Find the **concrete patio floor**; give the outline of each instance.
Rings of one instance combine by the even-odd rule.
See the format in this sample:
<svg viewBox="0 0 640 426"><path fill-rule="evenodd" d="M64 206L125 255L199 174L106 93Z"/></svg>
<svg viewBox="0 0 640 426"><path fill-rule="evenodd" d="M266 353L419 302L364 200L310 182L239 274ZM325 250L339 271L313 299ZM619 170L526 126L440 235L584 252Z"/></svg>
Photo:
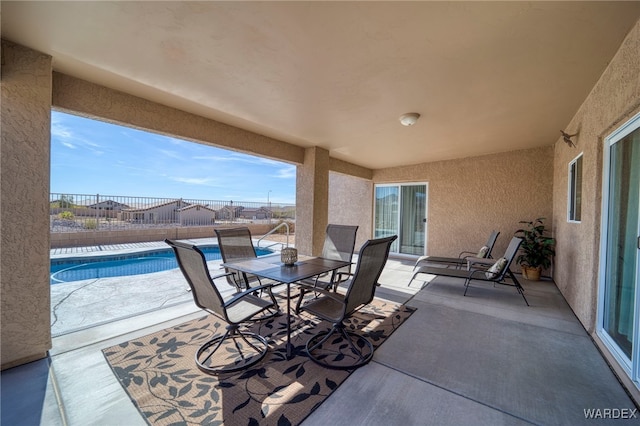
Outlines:
<svg viewBox="0 0 640 426"><path fill-rule="evenodd" d="M410 261L390 258L385 268L376 296L417 307L417 311L376 351L372 362L356 371L304 421L302 425L517 425L521 424L566 425L610 423L610 419L586 419L585 410L622 410L608 413L626 413L630 419L617 419L615 424L640 424L640 415L634 412L636 408L553 283L521 280L531 307L527 307L514 288L475 282L464 298L462 281L438 277L421 290L419 280L407 287L413 269ZM80 326L73 332L55 336L49 359L2 371L1 423L8 425L142 425L146 424L112 373L101 352L103 348L202 316L193 302L178 302L164 308L114 321L103 320L92 326ZM185 284L180 274L173 272L159 273L163 278L150 281L162 281L180 291ZM125 306L131 302L125 294L111 295ZM132 282L134 277L121 277L125 282ZM159 292L157 287L150 287L150 294Z"/></svg>

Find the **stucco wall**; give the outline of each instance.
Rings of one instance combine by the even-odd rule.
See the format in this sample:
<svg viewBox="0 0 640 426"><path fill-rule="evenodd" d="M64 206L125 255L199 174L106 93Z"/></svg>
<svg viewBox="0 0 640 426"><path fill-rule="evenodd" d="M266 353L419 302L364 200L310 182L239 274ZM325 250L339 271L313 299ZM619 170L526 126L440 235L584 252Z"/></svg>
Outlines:
<svg viewBox="0 0 640 426"><path fill-rule="evenodd" d="M49 177L51 73L52 60L49 56L3 41L2 46L1 111L0 180L2 198L1 209L1 347L1 357L2 369L44 357L51 346L49 274Z"/></svg>
<svg viewBox="0 0 640 426"><path fill-rule="evenodd" d="M303 148L216 121L172 108L63 74L55 72L53 76L53 90L52 105L60 109L92 118L176 137L279 160L299 164L303 162L304 152Z"/></svg>
<svg viewBox="0 0 640 426"><path fill-rule="evenodd" d="M329 152L323 148L314 147L305 149L304 164L297 167L296 178L296 247L302 255L319 255L322 251L324 240L325 231L328 221L329 165Z"/></svg>
<svg viewBox="0 0 640 426"><path fill-rule="evenodd" d="M329 223L335 224L352 225L357 225L359 226L356 238L355 250L357 251L372 235L373 205L372 201L373 193L373 183L369 180L354 177L338 173L333 172L329 174Z"/></svg>
<svg viewBox="0 0 640 426"><path fill-rule="evenodd" d="M456 160L436 162L374 171L374 183L407 182L428 182L427 241L427 254L442 256L457 256L461 250L478 250L485 242L490 232L495 229L501 232L494 249L495 256L504 253L513 234L520 226L519 221L545 217L551 225L552 213L553 147L545 147Z"/></svg>
<svg viewBox="0 0 640 426"><path fill-rule="evenodd" d="M557 285L581 322L590 333L595 331L597 308L599 252L602 191L603 147L604 138L640 110L640 20L631 31L599 81L565 129L570 134L579 133L573 140L577 143L574 149L561 140L556 142L554 152L554 189L553 198L555 235L557 239L556 269L554 276ZM580 152L583 152L582 222L578 223L567 223L568 165Z"/></svg>

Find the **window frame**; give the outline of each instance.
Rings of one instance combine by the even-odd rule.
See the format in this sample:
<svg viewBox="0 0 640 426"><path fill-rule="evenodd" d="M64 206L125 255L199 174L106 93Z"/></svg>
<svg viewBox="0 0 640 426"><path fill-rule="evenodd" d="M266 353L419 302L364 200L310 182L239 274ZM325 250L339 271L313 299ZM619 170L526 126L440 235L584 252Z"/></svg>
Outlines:
<svg viewBox="0 0 640 426"><path fill-rule="evenodd" d="M583 160L583 151L579 155L569 162L568 169L568 182L567 205L567 223L581 223L582 215L582 189L584 161ZM579 171L579 180L575 177Z"/></svg>

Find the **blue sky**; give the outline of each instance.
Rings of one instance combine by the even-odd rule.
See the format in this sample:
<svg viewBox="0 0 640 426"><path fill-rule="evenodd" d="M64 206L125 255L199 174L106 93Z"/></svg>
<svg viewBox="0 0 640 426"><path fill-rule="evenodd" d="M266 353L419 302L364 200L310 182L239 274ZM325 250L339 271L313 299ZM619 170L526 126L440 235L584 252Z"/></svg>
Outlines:
<svg viewBox="0 0 640 426"><path fill-rule="evenodd" d="M258 202L295 203L296 169L294 165L220 149L179 139L146 132L58 112L52 110L51 155L51 193L118 195L127 196L184 198L210 200L254 201Z"/></svg>

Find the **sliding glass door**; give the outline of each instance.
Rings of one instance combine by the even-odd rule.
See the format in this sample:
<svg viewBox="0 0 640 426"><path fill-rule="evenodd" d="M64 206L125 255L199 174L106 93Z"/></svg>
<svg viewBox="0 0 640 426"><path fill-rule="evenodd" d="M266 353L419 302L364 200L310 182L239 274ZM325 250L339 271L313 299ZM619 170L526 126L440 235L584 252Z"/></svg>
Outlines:
<svg viewBox="0 0 640 426"><path fill-rule="evenodd" d="M374 212L375 216L374 235L377 238L398 234L398 238L391 247L391 252L415 255L425 254L426 232L427 183L413 184L375 185Z"/></svg>
<svg viewBox="0 0 640 426"><path fill-rule="evenodd" d="M640 276L640 114L608 138L605 147L605 159L602 236L600 280L599 331L616 356L637 384L639 379L640 345L639 337L640 305L640 293L638 289Z"/></svg>

